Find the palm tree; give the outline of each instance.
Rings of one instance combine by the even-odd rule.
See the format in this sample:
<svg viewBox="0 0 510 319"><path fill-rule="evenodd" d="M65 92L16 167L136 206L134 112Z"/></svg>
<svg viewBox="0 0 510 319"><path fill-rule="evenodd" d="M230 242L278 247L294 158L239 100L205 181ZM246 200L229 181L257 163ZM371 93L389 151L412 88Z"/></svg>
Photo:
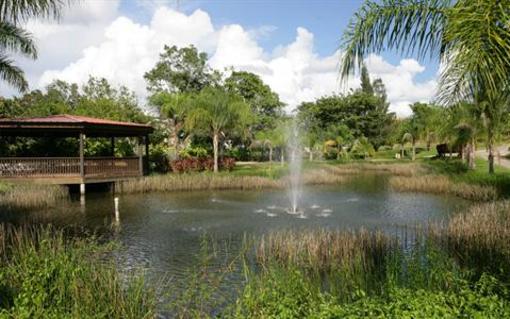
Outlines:
<svg viewBox="0 0 510 319"><path fill-rule="evenodd" d="M13 1L0 1L0 78L21 91L26 91L28 88L28 83L25 78L24 73L14 62L9 56L10 53L19 54L32 59L37 59L37 49L31 34L19 26L19 23L25 21L30 18L58 18L62 9L69 0L21 0Z"/></svg>
<svg viewBox="0 0 510 319"><path fill-rule="evenodd" d="M192 98L190 94L184 93L175 93L161 92L155 94L150 97L150 103L157 107L161 118L165 120L168 132L169 132L168 146L175 149L175 157L179 157L179 154L182 142L182 136L186 117L192 105Z"/></svg>
<svg viewBox="0 0 510 319"><path fill-rule="evenodd" d="M198 134L205 134L212 138L214 163L214 172L218 171L219 140L221 136L225 137L234 132L240 132L247 129L252 120L249 104L244 102L242 98L234 94L227 92L221 88L212 87L208 87L199 92L193 100L193 106L190 110L187 117L186 122L187 129Z"/></svg>
<svg viewBox="0 0 510 319"><path fill-rule="evenodd" d="M509 90L510 82L508 75L510 68L510 14L508 10L510 0L382 0L379 2L367 1L355 15L344 35L342 47L344 51L341 68L341 74L345 78L361 67L364 57L371 53L379 53L386 49L394 49L403 54L416 53L421 60L426 57L439 58L444 67L439 78L438 100L447 105L453 105L464 100L475 102L482 96L487 104L486 114L500 113L497 109L501 104L493 104L500 92ZM488 134L493 134L495 122L489 122ZM493 157L489 156L490 167L493 166ZM490 150L493 138L488 136Z"/></svg>

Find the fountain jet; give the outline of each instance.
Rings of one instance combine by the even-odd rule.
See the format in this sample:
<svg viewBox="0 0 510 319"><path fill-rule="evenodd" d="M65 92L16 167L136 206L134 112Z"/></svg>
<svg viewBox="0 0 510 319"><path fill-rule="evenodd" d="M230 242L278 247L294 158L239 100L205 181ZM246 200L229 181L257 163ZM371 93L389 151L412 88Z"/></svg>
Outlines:
<svg viewBox="0 0 510 319"><path fill-rule="evenodd" d="M305 213L299 209L299 204L302 192L301 178L302 158L302 152L300 143L299 132L298 124L295 118L289 129L289 133L287 145L287 151L289 155L289 190L288 190L290 201L290 207L287 213L294 214L299 214L303 215Z"/></svg>

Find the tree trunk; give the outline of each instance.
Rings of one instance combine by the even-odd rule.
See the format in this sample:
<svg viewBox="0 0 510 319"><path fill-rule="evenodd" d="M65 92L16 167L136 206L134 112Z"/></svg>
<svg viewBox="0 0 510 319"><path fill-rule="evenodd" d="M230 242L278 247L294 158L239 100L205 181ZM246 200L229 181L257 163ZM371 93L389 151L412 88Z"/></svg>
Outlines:
<svg viewBox="0 0 510 319"><path fill-rule="evenodd" d="M281 166L284 166L284 152L282 148L280 155L281 162Z"/></svg>
<svg viewBox="0 0 510 319"><path fill-rule="evenodd" d="M474 137L470 142L468 146L468 168L471 169L475 169L475 151L476 145L475 147Z"/></svg>
<svg viewBox="0 0 510 319"><path fill-rule="evenodd" d="M273 146L269 147L269 162L272 163L273 159L273 147L271 147Z"/></svg>
<svg viewBox="0 0 510 319"><path fill-rule="evenodd" d="M412 161L415 161L416 156L415 147L415 142L413 138L412 147Z"/></svg>
<svg viewBox="0 0 510 319"><path fill-rule="evenodd" d="M213 134L213 148L214 166L214 172L218 172L218 146L219 142L218 141L219 137L219 133L215 131Z"/></svg>
<svg viewBox="0 0 510 319"><path fill-rule="evenodd" d="M401 144L401 159L404 159L404 144Z"/></svg>
<svg viewBox="0 0 510 319"><path fill-rule="evenodd" d="M313 150L314 149L310 148L309 153L309 161L313 161Z"/></svg>
<svg viewBox="0 0 510 319"><path fill-rule="evenodd" d="M494 172L494 144L494 140L493 142L494 136L493 131L491 127L489 127L488 132L488 141L487 145L489 156L488 154L489 168L489 174L493 174Z"/></svg>

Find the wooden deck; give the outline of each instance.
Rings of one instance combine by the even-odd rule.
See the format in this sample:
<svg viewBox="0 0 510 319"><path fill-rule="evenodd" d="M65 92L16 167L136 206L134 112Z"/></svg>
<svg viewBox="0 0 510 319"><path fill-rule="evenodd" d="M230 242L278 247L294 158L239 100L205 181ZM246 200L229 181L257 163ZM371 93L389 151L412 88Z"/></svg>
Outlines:
<svg viewBox="0 0 510 319"><path fill-rule="evenodd" d="M74 184L91 183L108 182L143 176L143 166L141 157L85 157L83 161L83 169L82 171L80 157L11 157L7 158L0 158L0 180L15 181L26 181L38 183L61 184Z"/></svg>

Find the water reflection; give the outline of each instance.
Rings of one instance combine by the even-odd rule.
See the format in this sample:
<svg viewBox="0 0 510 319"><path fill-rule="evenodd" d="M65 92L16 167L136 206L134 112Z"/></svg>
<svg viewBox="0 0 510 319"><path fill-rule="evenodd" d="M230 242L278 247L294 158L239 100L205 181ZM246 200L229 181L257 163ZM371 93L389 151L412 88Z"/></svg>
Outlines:
<svg viewBox="0 0 510 319"><path fill-rule="evenodd" d="M15 212L3 212L1 220L19 224L36 223L51 223L59 225L77 225L116 239L123 245L115 254L122 269L147 268L153 276L169 276L173 278L182 278L188 268L196 263L197 257L204 234L229 245L221 246L220 253L236 254L245 234L257 235L280 229L299 228L322 228L339 229L378 228L394 233L396 225L413 225L444 218L467 203L458 199L423 194L397 193L386 190L384 176L370 176L357 179L347 186L305 187L301 199L306 219L284 213L289 201L284 191L227 191L176 193L160 193L119 196L117 211L112 194L99 194L89 193L84 206L77 201L49 210L29 213Z"/></svg>

